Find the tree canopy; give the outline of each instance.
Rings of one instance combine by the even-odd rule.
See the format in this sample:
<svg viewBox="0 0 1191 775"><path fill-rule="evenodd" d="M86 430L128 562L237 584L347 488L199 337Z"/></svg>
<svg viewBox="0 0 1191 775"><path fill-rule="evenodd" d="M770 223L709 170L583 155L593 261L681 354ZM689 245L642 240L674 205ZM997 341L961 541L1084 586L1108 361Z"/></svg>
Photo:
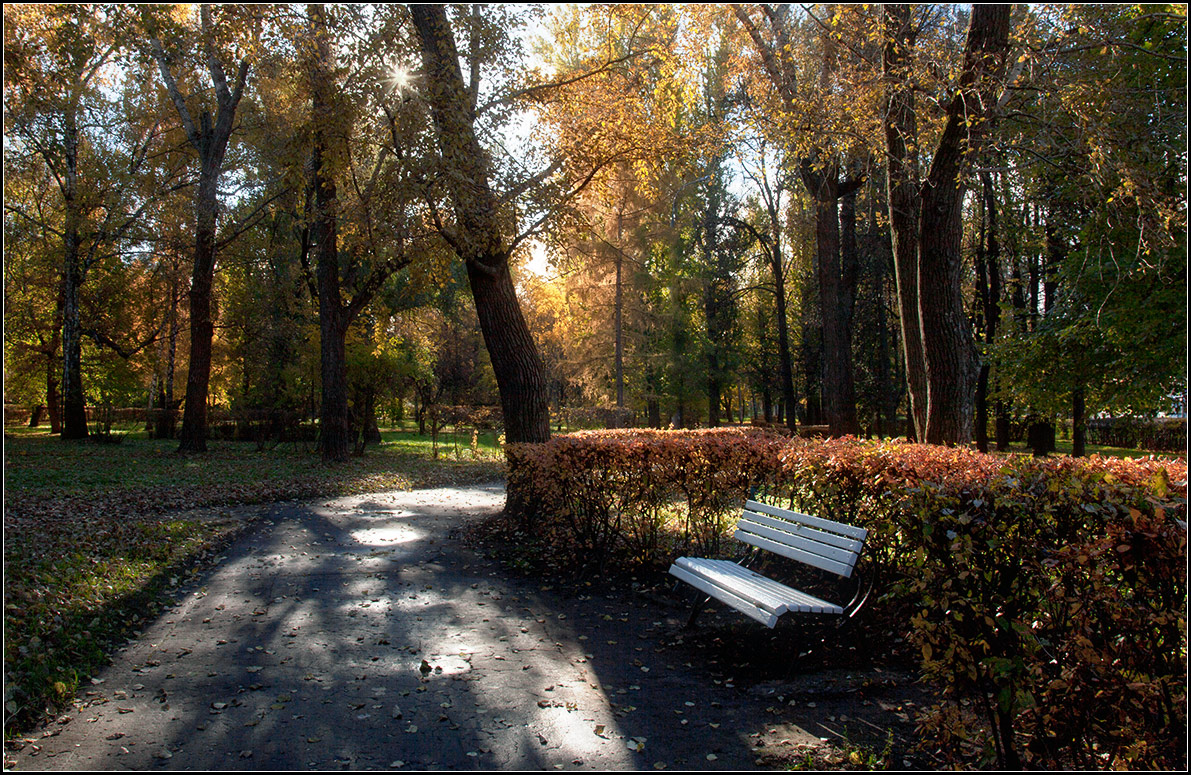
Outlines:
<svg viewBox="0 0 1191 775"><path fill-rule="evenodd" d="M1031 423L1172 412L1186 399L1186 7L1181 5L480 5L13 5L5 5L5 402L42 410L65 440L87 436L98 407L146 407L155 435L179 437L182 451L203 451L213 418L261 416L277 426L316 422L324 459L341 461L379 425L440 404L499 405L508 441L543 441L565 421L684 427L746 421L911 437L944 444L987 443L991 422L999 445Z"/></svg>

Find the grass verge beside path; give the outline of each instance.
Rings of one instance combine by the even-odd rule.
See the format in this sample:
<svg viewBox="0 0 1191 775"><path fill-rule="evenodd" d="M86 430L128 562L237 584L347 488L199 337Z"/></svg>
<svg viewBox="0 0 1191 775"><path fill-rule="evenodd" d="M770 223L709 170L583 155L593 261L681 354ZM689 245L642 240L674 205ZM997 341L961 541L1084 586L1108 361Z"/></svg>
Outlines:
<svg viewBox="0 0 1191 775"><path fill-rule="evenodd" d="M365 455L334 466L324 465L312 449L286 445L267 451L245 442L209 442L209 453L195 456L176 455L177 441L150 440L130 434L119 443L63 442L43 431L9 428L5 435L4 555L5 739L29 729L49 713L57 712L107 659L113 648L135 632L188 576L195 574L239 532L244 523L219 508L288 500L488 481L503 478L503 456L493 442L459 450L439 444L439 459L434 458L431 441L405 433L386 432L384 443L369 447ZM189 509L206 509L207 515L187 514Z"/></svg>

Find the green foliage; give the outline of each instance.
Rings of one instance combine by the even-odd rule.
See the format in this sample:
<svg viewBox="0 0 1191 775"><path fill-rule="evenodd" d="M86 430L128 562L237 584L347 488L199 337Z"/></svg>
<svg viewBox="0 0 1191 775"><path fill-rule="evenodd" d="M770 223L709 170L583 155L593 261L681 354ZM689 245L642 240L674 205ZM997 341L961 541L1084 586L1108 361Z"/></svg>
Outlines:
<svg viewBox="0 0 1191 775"><path fill-rule="evenodd" d="M1035 91L1006 123L1007 153L1024 161L1012 184L1023 197L1023 211L1045 212L1045 237L1036 217L1031 235L1028 216L1003 235L1009 245L1046 257L1031 273L1043 272L1046 300L1030 299L1027 318L1001 330L1001 340L990 351L1000 370L1000 396L1052 416L1067 411L1073 390L1084 389L1088 414L1145 415L1169 409L1168 397L1186 391L1186 8L1156 6L1076 5L1038 8L1037 30L1064 44L1039 47ZM1004 207L1012 218L1013 196L1006 192Z"/></svg>
<svg viewBox="0 0 1191 775"><path fill-rule="evenodd" d="M552 567L663 566L680 553L713 554L723 550L725 533L751 487L758 486L775 503L869 528L867 552L885 583L881 604L901 612L921 649L923 674L942 688L945 702L920 718L922 731L960 765L996 763L1001 766L1178 768L1186 741L1186 462L1158 459L1000 457L928 445L787 439L760 431L723 430L700 432L600 432L558 437L543 445L509 445L510 503L520 507L524 531L539 538L553 554Z"/></svg>

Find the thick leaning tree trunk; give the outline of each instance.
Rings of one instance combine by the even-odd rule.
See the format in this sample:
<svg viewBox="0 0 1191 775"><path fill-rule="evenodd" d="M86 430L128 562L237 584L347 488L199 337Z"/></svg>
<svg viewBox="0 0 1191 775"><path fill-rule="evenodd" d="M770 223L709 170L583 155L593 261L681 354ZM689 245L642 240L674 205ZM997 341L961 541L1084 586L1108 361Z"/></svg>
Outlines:
<svg viewBox="0 0 1191 775"><path fill-rule="evenodd" d="M928 404L926 442L940 444L966 444L973 437L974 401L979 372L979 359L963 298L962 208L964 195L964 178L971 167L974 150L979 146L991 118L988 107L993 101L989 84L1003 72L1008 48L1011 5L977 5L973 6L959 88L948 110L948 117L921 194L919 250L919 309L927 371Z"/></svg>
<svg viewBox="0 0 1191 775"><path fill-rule="evenodd" d="M443 177L455 217L452 232L445 235L465 264L480 326L492 363L500 395L507 442L545 442L550 436L547 384L544 369L518 300L508 266L509 253L499 218L498 201L490 186L487 158L477 139L472 119L468 91L463 82L455 40L443 5L409 5L409 10L421 44L428 99L436 130L444 171Z"/></svg>

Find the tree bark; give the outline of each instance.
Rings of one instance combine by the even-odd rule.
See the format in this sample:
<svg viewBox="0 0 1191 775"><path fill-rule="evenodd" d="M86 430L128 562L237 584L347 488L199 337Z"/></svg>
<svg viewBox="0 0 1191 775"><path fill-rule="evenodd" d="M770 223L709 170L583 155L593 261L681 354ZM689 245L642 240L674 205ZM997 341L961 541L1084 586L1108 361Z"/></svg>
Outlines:
<svg viewBox="0 0 1191 775"><path fill-rule="evenodd" d="M455 40L443 5L410 5L409 10L419 38L427 84L427 94L438 139L438 147L445 172L443 179L455 217L454 229L448 227L444 234L464 262L484 340L492 363L499 390L508 442L544 442L550 438L547 385L544 369L515 292L508 265L508 251L498 213L498 202L490 187L488 159L478 141L471 116L469 94L463 83Z"/></svg>
<svg viewBox="0 0 1191 775"><path fill-rule="evenodd" d="M615 369L616 405L618 409L624 409L624 354L623 331L623 255L621 251L622 239L624 204L623 199L617 214L616 248L614 257L615 267L615 288L614 311L615 339Z"/></svg>
<svg viewBox="0 0 1191 775"><path fill-rule="evenodd" d="M69 227L66 236L64 271L65 275L62 340L63 358L62 399L63 417L61 439L66 440L76 440L88 437L86 410L81 375L81 331L79 315L79 289L82 283L82 270L80 265L78 229Z"/></svg>
<svg viewBox="0 0 1191 775"><path fill-rule="evenodd" d="M916 36L912 23L910 6L886 4L882 9L886 40L883 50L882 68L886 86L884 129L888 159L886 169L889 213L894 264L911 421L916 439L923 439L926 422L927 396L926 366L918 309L918 277L919 157L915 147L917 140L916 104L910 79L911 55Z"/></svg>
<svg viewBox="0 0 1191 775"><path fill-rule="evenodd" d="M789 338L788 306L784 278L784 265L781 252L780 229L776 207L769 205L769 212L773 229L773 237L769 262L775 286L775 302L778 331L778 348L781 395L785 406L793 407L796 402L793 378L793 366ZM788 429L792 431L796 428L796 417L791 411L786 421Z"/></svg>
<svg viewBox="0 0 1191 775"><path fill-rule="evenodd" d="M909 148L917 142L912 94L906 74L913 37L908 6L886 5L884 18L888 39L884 48L883 70L889 81L885 127L889 163L888 181L892 224L913 411L920 438L935 444L965 444L972 438L974 398L979 369L971 327L963 306L962 225L963 179L990 119L985 106L992 104L990 83L1003 69L1008 48L1009 6L974 5L958 89L947 108L947 120L922 187L916 183L917 151ZM925 367L925 427L921 427L922 374L914 374L921 365ZM922 362L918 361L912 342L916 336L921 338Z"/></svg>
<svg viewBox="0 0 1191 775"><path fill-rule="evenodd" d="M342 462L348 459L351 443L346 362L346 335L350 319L349 311L344 308L341 297L337 223L337 191L333 173L327 166L327 127L335 121L330 66L331 54L326 32L325 17L322 5L311 5L308 10L314 42L310 71L312 95L313 143L311 165L311 183L314 199L310 231L311 244L315 253L318 303L319 307L321 392L319 446L321 458L327 462Z"/></svg>
<svg viewBox="0 0 1191 775"><path fill-rule="evenodd" d="M205 452L207 436L207 408L214 327L211 311L213 279L216 263L216 233L218 210L218 185L237 107L242 96L249 68L248 59L240 61L235 86L229 90L226 74L216 56L211 40L212 33L209 6L203 5L199 10L207 64L214 88L218 111L214 119L209 111L203 111L196 126L170 69L168 58L159 40L152 39L153 54L189 141L199 156L199 181L196 196L196 224L193 272L189 296L190 318L190 353L183 420L178 452Z"/></svg>
<svg viewBox="0 0 1191 775"><path fill-rule="evenodd" d="M50 424L51 434L60 434L62 429L61 420L60 401L58 387L59 383L58 376L58 360L51 354L46 375L46 403Z"/></svg>
<svg viewBox="0 0 1191 775"><path fill-rule="evenodd" d="M76 440L88 437L85 401L81 373L80 289L84 279L81 238L82 222L83 217L78 200L78 157L79 143L74 113L66 116L64 136L64 182L63 191L65 203L64 252L62 295L62 338L63 360L62 397L63 418L61 440Z"/></svg>
<svg viewBox="0 0 1191 775"><path fill-rule="evenodd" d="M207 408L214 327L211 311L216 252L217 188L219 168L203 162L196 205L197 221L193 271L189 293L190 344L183 418L179 439L179 452L206 452L208 417Z"/></svg>
<svg viewBox="0 0 1191 775"><path fill-rule="evenodd" d="M989 285L989 264L986 250L988 226L988 202L982 193L980 197L980 228L975 258L977 314L975 320L977 334L987 346L991 341L990 326L995 325L990 322L989 310L991 299L991 293ZM988 425L988 399L990 369L990 365L986 357L980 364L975 399L975 421L974 434L977 450L982 453L989 452Z"/></svg>
<svg viewBox="0 0 1191 775"><path fill-rule="evenodd" d="M1086 423L1085 392L1083 386L1074 388L1072 395L1072 457L1082 457L1086 455L1086 434L1087 430Z"/></svg>
<svg viewBox="0 0 1191 775"><path fill-rule="evenodd" d="M859 433L852 362L851 332L856 293L858 259L855 234L855 191L863 181L856 179L840 182L838 166L834 162L821 171L815 171L805 159L802 166L802 176L808 191L816 202L816 248L822 342L823 418L834 436ZM846 217L841 219L841 199Z"/></svg>

